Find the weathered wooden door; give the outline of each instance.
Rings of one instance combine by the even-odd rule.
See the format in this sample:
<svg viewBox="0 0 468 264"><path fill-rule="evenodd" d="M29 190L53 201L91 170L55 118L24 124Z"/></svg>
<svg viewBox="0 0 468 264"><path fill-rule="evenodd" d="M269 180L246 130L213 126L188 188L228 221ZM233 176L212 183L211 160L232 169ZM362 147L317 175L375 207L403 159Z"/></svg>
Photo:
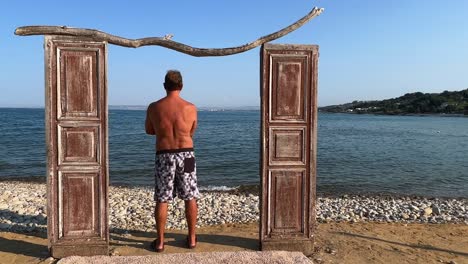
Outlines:
<svg viewBox="0 0 468 264"><path fill-rule="evenodd" d="M107 211L108 173L107 126L107 99L106 60L107 44L103 42L87 41L81 38L45 36L46 76L46 138L47 150L48 236L50 253L54 257L62 257L72 255L85 255L108 254L108 218Z"/></svg>
<svg viewBox="0 0 468 264"><path fill-rule="evenodd" d="M262 113L261 130L261 187L262 191L260 240L262 250L289 250L300 251L310 255L313 251L313 244L315 217L316 149L317 121L317 77L318 45L291 45L265 44L261 50L261 109Z"/></svg>

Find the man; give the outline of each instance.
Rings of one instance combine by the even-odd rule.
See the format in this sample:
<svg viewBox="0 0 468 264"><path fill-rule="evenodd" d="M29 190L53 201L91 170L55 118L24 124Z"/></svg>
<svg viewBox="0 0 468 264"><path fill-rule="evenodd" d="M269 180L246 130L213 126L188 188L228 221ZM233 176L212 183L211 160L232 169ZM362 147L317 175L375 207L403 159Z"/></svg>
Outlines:
<svg viewBox="0 0 468 264"><path fill-rule="evenodd" d="M145 126L146 133L152 135L156 136L155 184L155 193L154 198L156 202L155 214L157 234L159 236L152 242L152 248L156 251L161 253L164 249L164 233L167 217L167 202L172 200L177 195L185 201L185 211L188 227L188 236L186 242L188 248L194 248L196 244L195 228L197 219L197 205L196 201L199 197L199 192L197 186L196 169L193 145L193 138L197 123L197 112L196 108L193 104L182 99L180 95L183 85L182 77L179 71L173 70L169 70L166 75L164 85L167 95L158 101L150 104L147 110Z"/></svg>

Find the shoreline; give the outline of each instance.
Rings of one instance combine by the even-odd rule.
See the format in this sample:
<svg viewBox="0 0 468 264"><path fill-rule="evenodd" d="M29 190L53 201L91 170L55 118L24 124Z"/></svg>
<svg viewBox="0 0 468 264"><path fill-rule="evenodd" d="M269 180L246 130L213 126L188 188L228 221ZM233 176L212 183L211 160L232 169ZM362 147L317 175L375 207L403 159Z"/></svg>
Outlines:
<svg viewBox="0 0 468 264"><path fill-rule="evenodd" d="M409 197L343 195L339 197L318 196L316 202L316 221L320 223L341 222L355 223L360 222L415 223L443 224L448 223L468 225L468 199L464 198L460 199L421 198ZM42 183L10 182L0 182L0 231L32 232L34 231L45 232L47 220L46 207L46 186ZM147 231L154 231L155 222L153 214L154 209L153 192L152 188L126 187L109 186L109 208L110 228L111 232ZM251 193L203 192L198 202L199 212L197 227L213 226L227 224L236 224L259 223L259 196ZM168 205L167 229L186 229L186 224L183 200L176 199Z"/></svg>
<svg viewBox="0 0 468 264"><path fill-rule="evenodd" d="M468 115L462 114L457 114L449 113L451 114L437 113L393 113L373 112L341 112L323 111L318 110L319 113L334 114L341 114L362 115L368 115L389 116L407 116L428 117L461 117L468 118Z"/></svg>
<svg viewBox="0 0 468 264"><path fill-rule="evenodd" d="M350 196L363 197L361 198L371 197L385 199L399 198L424 199L432 200L436 199L443 200L449 200L454 199L458 200L468 199L468 196L465 197L461 196L435 196L415 194L403 194L385 191L373 192L367 192L351 191L343 192L323 191L317 190L317 198L321 197L330 198L346 198ZM258 196L260 193L260 184L244 184L246 185L234 186L199 186L200 193L225 193L233 195L247 195L252 194ZM42 184L46 184L46 176L30 176L28 177L0 177L0 183L14 183L16 182L21 183ZM150 185L113 184L109 184L110 187L123 188L128 188L153 189L154 187Z"/></svg>

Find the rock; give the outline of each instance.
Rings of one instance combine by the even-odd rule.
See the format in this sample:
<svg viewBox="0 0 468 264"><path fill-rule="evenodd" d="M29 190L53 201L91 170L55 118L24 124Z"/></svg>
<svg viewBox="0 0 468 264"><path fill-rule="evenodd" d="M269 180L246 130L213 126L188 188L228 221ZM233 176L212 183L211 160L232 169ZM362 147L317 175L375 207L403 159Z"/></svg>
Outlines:
<svg viewBox="0 0 468 264"><path fill-rule="evenodd" d="M320 258L317 258L313 259L314 261L320 264L321 263L323 263L323 260Z"/></svg>
<svg viewBox="0 0 468 264"><path fill-rule="evenodd" d="M52 257L49 257L42 262L40 263L43 264L41 263L45 264L48 264L55 263L55 261L56 259Z"/></svg>
<svg viewBox="0 0 468 264"><path fill-rule="evenodd" d="M425 216L427 216L431 215L433 211L431 207L427 207L423 209L425 210L423 211Z"/></svg>
<svg viewBox="0 0 468 264"><path fill-rule="evenodd" d="M405 213L404 212L401 216L404 220L408 220L409 219L409 215Z"/></svg>
<svg viewBox="0 0 468 264"><path fill-rule="evenodd" d="M440 208L434 205L432 205L432 211L434 215L440 215L441 213Z"/></svg>
<svg viewBox="0 0 468 264"><path fill-rule="evenodd" d="M17 200L13 200L11 203L10 201L10 205L16 206L14 205L19 205L23 204L23 201Z"/></svg>
<svg viewBox="0 0 468 264"><path fill-rule="evenodd" d="M333 255L335 255L337 251L336 250L329 247L326 247L325 250L326 253Z"/></svg>

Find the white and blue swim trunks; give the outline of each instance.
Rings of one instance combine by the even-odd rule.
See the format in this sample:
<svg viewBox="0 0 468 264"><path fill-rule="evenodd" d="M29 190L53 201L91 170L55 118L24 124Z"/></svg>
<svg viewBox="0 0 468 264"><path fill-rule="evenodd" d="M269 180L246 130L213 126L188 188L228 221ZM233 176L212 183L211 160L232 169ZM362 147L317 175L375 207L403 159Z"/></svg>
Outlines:
<svg viewBox="0 0 468 264"><path fill-rule="evenodd" d="M180 199L184 200L199 199L200 195L197 185L196 168L195 156L193 148L184 148L180 149L172 149L157 151L155 161L155 189L154 200L158 202L165 202L173 200L177 195Z"/></svg>

